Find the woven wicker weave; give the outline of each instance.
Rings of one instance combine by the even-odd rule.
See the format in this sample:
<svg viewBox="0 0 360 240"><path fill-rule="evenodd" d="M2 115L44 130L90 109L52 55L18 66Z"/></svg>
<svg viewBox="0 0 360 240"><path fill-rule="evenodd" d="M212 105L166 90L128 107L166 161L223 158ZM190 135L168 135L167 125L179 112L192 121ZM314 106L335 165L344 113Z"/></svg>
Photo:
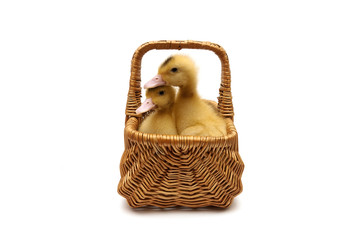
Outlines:
<svg viewBox="0 0 360 240"><path fill-rule="evenodd" d="M241 175L244 169L244 165L238 151L238 136L233 121L233 111L229 62L226 52L221 46L209 42L189 41L157 41L143 44L135 51L132 61L130 83L126 108L126 116L124 138L125 136L125 150L121 158L120 167L121 178L118 187L119 194L126 198L131 207L155 206L163 208L177 206L196 207L215 206L224 208L230 205L234 197L242 191ZM217 109L226 119L228 135L221 137L210 137L148 134L137 131L141 119L134 113L141 103L141 88L140 83L141 61L144 54L148 51L154 49L183 49L181 48L211 50L221 59L222 69Z"/></svg>

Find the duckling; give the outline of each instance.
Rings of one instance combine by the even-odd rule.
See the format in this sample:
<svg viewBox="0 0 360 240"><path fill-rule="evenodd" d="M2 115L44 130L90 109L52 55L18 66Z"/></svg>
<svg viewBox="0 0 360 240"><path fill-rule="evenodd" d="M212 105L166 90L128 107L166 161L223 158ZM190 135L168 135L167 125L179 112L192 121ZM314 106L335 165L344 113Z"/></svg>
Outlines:
<svg viewBox="0 0 360 240"><path fill-rule="evenodd" d="M165 85L178 86L179 90L174 105L174 112L177 130L180 135L218 136L226 135L226 124L224 118L213 108L203 100L200 97L197 91L197 70L193 61L190 57L183 55L172 55L161 64L158 70L158 74L143 87L146 88L155 87Z"/></svg>
<svg viewBox="0 0 360 240"><path fill-rule="evenodd" d="M177 133L175 122L173 115L173 108L175 97L175 89L170 86L163 86L159 87L153 88L146 90L146 100L142 104L136 111L136 114L147 112L155 108L155 111L145 118L142 122L139 128L140 133L141 132L159 134L171 134L176 135Z"/></svg>

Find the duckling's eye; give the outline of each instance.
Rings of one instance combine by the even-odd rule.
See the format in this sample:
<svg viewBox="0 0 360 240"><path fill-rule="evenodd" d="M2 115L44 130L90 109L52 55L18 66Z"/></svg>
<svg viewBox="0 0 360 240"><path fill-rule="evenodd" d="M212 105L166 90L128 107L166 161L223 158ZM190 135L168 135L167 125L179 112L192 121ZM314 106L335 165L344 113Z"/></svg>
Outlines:
<svg viewBox="0 0 360 240"><path fill-rule="evenodd" d="M171 72L177 72L179 70L177 68L173 68L172 67Z"/></svg>
<svg viewBox="0 0 360 240"><path fill-rule="evenodd" d="M159 94L160 95L164 95L166 93L164 91L160 91Z"/></svg>

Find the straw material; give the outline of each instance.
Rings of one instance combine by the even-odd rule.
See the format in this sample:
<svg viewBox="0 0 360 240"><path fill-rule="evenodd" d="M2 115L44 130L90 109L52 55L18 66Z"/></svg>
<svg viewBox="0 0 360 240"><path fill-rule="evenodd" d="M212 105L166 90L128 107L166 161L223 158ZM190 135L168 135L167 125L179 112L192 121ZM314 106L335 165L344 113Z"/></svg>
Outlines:
<svg viewBox="0 0 360 240"><path fill-rule="evenodd" d="M126 116L124 138L125 136L125 150L122 156L120 166L121 178L118 187L119 194L126 198L130 207L155 206L163 208L176 206L195 207L215 206L224 208L230 205L234 197L242 191L241 175L244 169L244 164L238 152L238 136L233 121L233 109L230 82L230 69L227 55L224 49L217 44L195 41L158 41L145 43L136 50L132 59L130 83L126 108ZM140 80L141 64L141 59L146 52L153 49L181 49L183 48L212 50L220 59L222 64L221 85L219 91L218 104L211 102L225 118L227 126L227 136L213 137L148 134L137 131L141 119L135 114L135 110L140 106L141 92Z"/></svg>

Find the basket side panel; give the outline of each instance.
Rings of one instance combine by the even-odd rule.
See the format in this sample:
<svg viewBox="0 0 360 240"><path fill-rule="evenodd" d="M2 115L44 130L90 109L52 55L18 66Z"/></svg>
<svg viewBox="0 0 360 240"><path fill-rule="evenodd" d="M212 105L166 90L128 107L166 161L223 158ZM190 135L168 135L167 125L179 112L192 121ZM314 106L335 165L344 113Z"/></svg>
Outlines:
<svg viewBox="0 0 360 240"><path fill-rule="evenodd" d="M179 206L196 207L210 206L225 207L230 205L234 197L242 191L241 177L244 167L244 165L238 153L229 147L221 147L212 149L205 146L189 149L174 148L173 146L157 146L157 148L149 147L145 150L143 144L132 142L129 149L124 156L122 167L124 168L118 189L120 194L124 196L132 207L152 206L165 207Z"/></svg>

